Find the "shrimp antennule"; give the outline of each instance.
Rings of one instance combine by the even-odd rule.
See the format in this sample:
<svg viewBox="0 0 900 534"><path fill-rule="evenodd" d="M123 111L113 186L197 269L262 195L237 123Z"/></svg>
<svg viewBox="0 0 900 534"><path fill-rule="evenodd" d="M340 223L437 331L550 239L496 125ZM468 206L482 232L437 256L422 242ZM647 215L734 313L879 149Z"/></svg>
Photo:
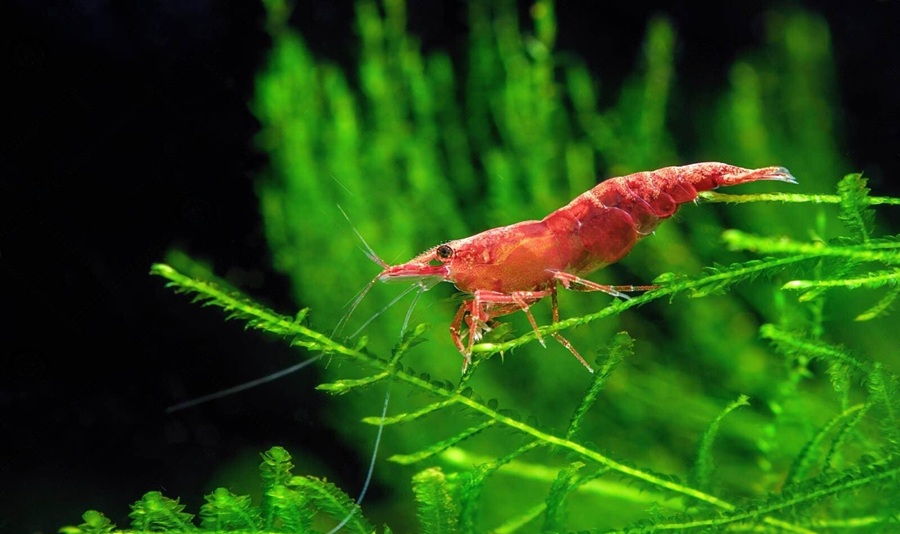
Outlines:
<svg viewBox="0 0 900 534"><path fill-rule="evenodd" d="M383 268L389 268L388 264L378 256L353 224L349 217L339 204L337 206L339 210L347 221L353 231L363 246L364 252L369 259Z"/></svg>

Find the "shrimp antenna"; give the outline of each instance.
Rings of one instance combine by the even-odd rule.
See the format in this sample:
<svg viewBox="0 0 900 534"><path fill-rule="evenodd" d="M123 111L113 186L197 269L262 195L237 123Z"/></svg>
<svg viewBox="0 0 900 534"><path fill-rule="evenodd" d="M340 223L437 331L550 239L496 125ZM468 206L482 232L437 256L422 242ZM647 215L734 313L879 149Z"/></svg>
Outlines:
<svg viewBox="0 0 900 534"><path fill-rule="evenodd" d="M324 354L320 354L284 369L260 378L188 401L173 405L165 409L166 413L171 413L196 406L200 404L246 390L277 379L299 370L315 362L321 358Z"/></svg>
<svg viewBox="0 0 900 534"><path fill-rule="evenodd" d="M370 461L369 466L363 486L355 502L356 508L354 508L342 519L340 523L330 530L327 534L334 534L347 524L356 512L367 492L373 475L384 427L384 422L386 418L389 402L393 375L389 375L381 415Z"/></svg>
<svg viewBox="0 0 900 534"><path fill-rule="evenodd" d="M332 333L332 337L336 337L341 333L348 322L351 316L357 307L378 279L376 277L360 290L352 300L345 306L348 309L338 322ZM354 335L359 332L357 331Z"/></svg>
<svg viewBox="0 0 900 534"><path fill-rule="evenodd" d="M407 294L418 287L417 285L411 285L403 291L387 304L370 317L355 331L349 337L349 339L353 339L371 323L375 319L385 312ZM366 287L364 292L355 300L351 308L345 316L349 320L349 316L361 300L364 295L377 279L377 278ZM407 316L407 320L411 312L411 308ZM405 331L406 322L405 322L403 327ZM418 295L414 300L414 304L418 297ZM347 322L342 319L345 324Z"/></svg>
<svg viewBox="0 0 900 534"><path fill-rule="evenodd" d="M393 375L389 375L380 419L366 477L361 490L355 502L356 506L360 506L366 495L372 479L382 436L389 403ZM424 285L414 285L407 289L396 298L386 307L379 311L379 315L412 289L419 287L419 290L414 297L407 312L401 328L400 334L401 340L405 333L412 313L422 294L431 287ZM338 525L328 532L328 534L333 534L347 524L356 512L356 507L350 511ZM371 323L371 318L366 324ZM357 331L354 336L359 332Z"/></svg>
<svg viewBox="0 0 900 534"><path fill-rule="evenodd" d="M405 331L409 318L421 292L433 287L438 281L426 284L421 282L406 289L385 306L370 317L355 331L347 339L353 339L375 319L385 312L408 293L417 287L421 288L420 293L415 298L407 314L406 319L401 330L401 335ZM368 292L378 279L377 276L359 292L350 303L347 311L337 324L333 333L333 337L339 334L347 324L352 314ZM351 220L342 207L338 203L337 207L346 220L364 248L364 252L368 258L385 269L390 266L380 258L369 245L365 239L353 225Z"/></svg>
<svg viewBox="0 0 900 534"><path fill-rule="evenodd" d="M347 221L353 231L364 247L364 252L368 258L383 268L387 268L388 264L381 259L374 251L353 224L349 217L339 204L337 206L338 209Z"/></svg>
<svg viewBox="0 0 900 534"><path fill-rule="evenodd" d="M167 407L165 413L171 413L195 406L233 394L244 391L283 377L299 370L319 360L324 354L318 355L276 372L250 381L187 401ZM341 332L353 312L377 280L376 277L361 290L351 302L348 312L341 319L332 334L333 338ZM385 307L364 323L365 324L352 334L349 339L353 339L366 326L379 315L416 286L412 286L401 294Z"/></svg>
<svg viewBox="0 0 900 534"><path fill-rule="evenodd" d="M420 290L416 294L413 299L408 309L405 317L401 327L400 336L402 338L408 326L411 315L419 299L423 293L430 288L423 285L424 286L419 286Z"/></svg>
<svg viewBox="0 0 900 534"><path fill-rule="evenodd" d="M266 376L191 400L170 406L166 409L166 413L171 413L195 406L258 386L283 377L299 370L322 358L322 353L311 358L282 370ZM377 280L376 277L359 292L352 302L348 311L338 323L332 337L338 334L343 328L358 305ZM371 260L384 268L388 266L373 250L354 226L345 211L338 205L338 209L350 224L351 228L364 247L364 253ZM353 339L367 325L375 318L396 302L399 298L393 301L371 318L349 338ZM404 295L409 291L404 291L400 296Z"/></svg>

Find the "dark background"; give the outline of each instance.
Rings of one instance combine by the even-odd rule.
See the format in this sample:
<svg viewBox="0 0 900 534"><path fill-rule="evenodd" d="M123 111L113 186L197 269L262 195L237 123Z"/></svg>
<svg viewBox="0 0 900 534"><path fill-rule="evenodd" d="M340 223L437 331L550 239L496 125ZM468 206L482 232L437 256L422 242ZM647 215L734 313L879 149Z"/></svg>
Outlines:
<svg viewBox="0 0 900 534"><path fill-rule="evenodd" d="M168 416L164 409L175 402L249 380L292 363L294 355L282 343L244 332L240 324L223 324L219 311L198 308L148 275L149 266L174 245L210 262L215 269L285 314L299 307L289 299L285 279L272 272L256 206L253 181L266 162L251 143L258 126L249 110L255 72L261 68L270 43L263 29L261 8L251 2L187 2L143 2L141 6L95 1L7 1L0 14L3 143L0 147L0 441L0 532L54 532L64 524L77 524L86 508L100 509L124 528L129 504L151 489L182 497L195 513L214 469L241 452L280 444L321 457L338 484L352 493L361 484L365 463L321 422L315 369L262 388ZM718 92L726 88L728 68L739 54L762 44L764 7L781 2L664 2L618 3L559 2L559 49L577 53L603 78L603 94L612 99L638 57L648 18L665 13L674 23L678 37L676 84L688 91ZM836 57L840 101L837 115L848 162L868 176L876 195L898 194L900 163L900 1L802 3L828 19ZM355 47L351 4L316 0L296 9L292 21L318 55L351 68ZM427 48L462 50L466 28L464 3L409 1L410 28ZM587 15L590 9L603 9L602 16Z"/></svg>

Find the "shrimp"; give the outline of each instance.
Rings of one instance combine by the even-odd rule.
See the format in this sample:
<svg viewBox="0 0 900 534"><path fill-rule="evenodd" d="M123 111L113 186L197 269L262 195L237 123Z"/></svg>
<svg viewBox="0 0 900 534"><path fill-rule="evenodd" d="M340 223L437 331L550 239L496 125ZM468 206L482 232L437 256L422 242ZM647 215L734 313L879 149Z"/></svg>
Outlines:
<svg viewBox="0 0 900 534"><path fill-rule="evenodd" d="M796 183L795 179L785 167L747 169L716 162L706 162L641 172L605 180L539 221L526 221L487 230L472 236L442 243L401 264L392 266L369 254L383 269L371 283L396 281L413 282L425 290L442 281L450 282L468 296L461 304L450 325L451 338L463 357L463 373L471 362L473 345L490 330L493 319L519 311L524 312L540 342L545 343L529 307L548 296L552 299L552 321L559 322L557 286L579 291L603 291L615 297L627 298L626 292L651 290L656 286L610 286L598 284L582 277L622 259L640 239L652 233L662 220L673 216L679 205L696 199L699 192L761 180L774 180ZM551 335L574 355L590 372L594 371L568 340L556 332Z"/></svg>

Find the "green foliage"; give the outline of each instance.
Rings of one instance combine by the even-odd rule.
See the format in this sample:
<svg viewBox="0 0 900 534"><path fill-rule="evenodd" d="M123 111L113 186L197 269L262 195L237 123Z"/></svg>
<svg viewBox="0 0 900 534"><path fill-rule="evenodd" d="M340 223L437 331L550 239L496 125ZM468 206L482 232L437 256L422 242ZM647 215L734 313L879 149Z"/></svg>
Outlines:
<svg viewBox="0 0 900 534"><path fill-rule="evenodd" d="M193 530L193 515L182 511L186 507L177 500L166 497L159 492L152 491L145 494L142 499L132 505L132 511L130 515L132 527L138 530L155 532L164 531L188 531Z"/></svg>
<svg viewBox="0 0 900 534"><path fill-rule="evenodd" d="M861 243L868 241L873 230L875 215L874 211L868 205L868 196L869 190L866 186L866 181L861 174L852 174L847 176L838 183L838 193L841 198L839 219L843 222L850 232L852 242Z"/></svg>
<svg viewBox="0 0 900 534"><path fill-rule="evenodd" d="M218 531L250 530L260 528L262 524L260 513L252 504L249 497L236 495L224 488L218 488L206 497L207 502L200 509L201 529L205 530Z"/></svg>
<svg viewBox="0 0 900 534"><path fill-rule="evenodd" d="M544 514L544 522L540 530L547 532L556 532L565 530L566 526L566 514L565 504L567 495L577 488L577 483L579 479L576 474L586 465L582 462L574 462L566 468L560 470L546 499L546 510Z"/></svg>
<svg viewBox="0 0 900 534"><path fill-rule="evenodd" d="M298 488L307 499L320 511L331 517L348 521L344 526L349 530L353 532L367 533L374 532L374 528L362 514L360 508L350 499L348 495L332 484L316 478L308 477L292 477L289 485Z"/></svg>
<svg viewBox="0 0 900 534"><path fill-rule="evenodd" d="M258 142L272 163L259 185L260 207L275 267L290 278L295 298L305 309L292 317L268 309L181 255L153 267L151 272L204 305L221 307L228 317L284 339L311 361L327 355L326 382L335 428L369 455L358 421L384 427L383 454L374 474L398 499L379 511L403 525L418 519L421 532L740 530L805 532L891 530L900 515L900 406L897 395L898 339L892 305L900 293L900 241L882 226L900 199L871 196L864 178L845 169L830 89L833 73L828 28L819 17L800 11L771 11L766 18L767 40L761 49L739 57L719 95L688 107L674 60L679 36L663 17L648 25L641 62L606 109L598 105L601 83L577 58L554 51L557 30L552 1L532 5L530 29L523 29L513 2L471 1L465 70L444 51L424 55L405 29L405 6L401 0L357 4L360 65L349 74L314 57L287 24L289 10L279 1L266 2L273 49L252 105L263 127ZM599 294L560 294L561 322L535 304L542 338L561 331L598 369L591 377L561 347L542 348L526 321L514 314L473 348L474 361L459 378L460 357L445 331L457 302L425 295L417 310L390 308L365 327L358 341L332 332L344 312L340 306L379 271L358 250L354 228L391 264L429 246L494 225L541 217L608 176L692 160L722 160L745 166L786 165L800 180L799 192L740 194L703 193L701 209L686 207L619 264L596 275L607 283L656 283L656 290L613 302ZM210 495L201 510L201 529L316 530L322 514L356 532L374 531L350 497L325 481L292 475L289 455L276 447L263 456L264 495L259 506L221 489ZM360 303L354 320L364 324L398 294L397 288L377 283ZM155 495L159 525L195 529L177 502ZM114 527L101 516L85 514L85 523L70 532L107 532ZM383 405L383 383L399 389L385 418L372 410ZM704 109L698 116L679 116L684 109Z"/></svg>
<svg viewBox="0 0 900 534"><path fill-rule="evenodd" d="M440 468L428 468L416 474L413 478L412 483L418 505L418 519L423 532L440 533L453 533L458 531L458 506L452 495L447 478Z"/></svg>
<svg viewBox="0 0 900 534"><path fill-rule="evenodd" d="M109 519L100 512L93 510L89 510L82 515L84 522L77 526L70 526L64 527L59 531L64 534L108 534L115 531L116 525L112 523Z"/></svg>
<svg viewBox="0 0 900 534"><path fill-rule="evenodd" d="M293 334L294 343L305 347L314 338L319 349L355 360L373 369L372 378L389 372L392 378L437 400L412 413L400 414L384 422L388 424L413 424L442 411L461 409L483 420L419 450L390 458L401 463L418 463L447 453L450 449L497 425L527 437L527 442L507 453L446 478L442 472L427 469L416 478L415 487L422 524L439 531L454 522L461 531L479 531L488 479L520 457L538 450L564 452L575 459L566 466L560 467L542 505L528 508L519 516L510 517L502 527L525 524L543 514L545 527L553 531L565 525L565 500L589 480L612 473L656 490L692 499L690 507L666 501L655 501L667 509L639 528L704 528L735 524L804 531L812 518L801 513L825 500L844 496L842 507L852 510L854 520L867 524L882 502L872 496L895 490L900 467L897 461L897 418L896 376L885 371L881 362L869 362L836 345L788 332L773 325L763 325L759 332L789 358L796 358L809 375L808 366L818 359L827 363L835 394L844 399L850 390L867 398L866 409L849 408L812 436L806 446L795 456L790 485L739 505L710 491L716 476L711 452L723 417L747 401L743 396L713 418L700 440L691 484L617 458L576 437L579 428L615 368L631 350L632 340L623 333L611 343L607 360L573 412L567 432L557 433L542 429L512 411L500 409L496 401L484 401L467 385L465 377L455 389L399 365L400 356L388 361L347 346L294 322L286 333L284 320L266 309L249 303L241 312L244 319L265 330L269 324L283 334ZM751 260L748 265L712 270L700 278L675 281L658 290L606 308L595 314L541 328L544 334L619 313L642 301L657 300L719 283L729 276L746 277L748 270L765 269L767 263ZM290 457L278 448L264 455L263 471L272 514L288 514L296 521L307 497L289 490L284 481L290 478ZM216 292L214 287L184 278L168 266L155 266L153 271L185 290L196 292L210 304L234 311L236 302L249 302L244 296ZM402 340L395 355L418 343L425 329L417 328ZM436 506L451 495L459 512L451 519L437 511ZM878 413L879 429L860 427L870 404ZM821 256L821 250L798 249L796 262L814 260ZM498 352L499 346L483 343L476 347L483 353ZM536 339L534 332L508 343L516 344ZM864 488L867 492L864 501L851 497ZM821 465L819 476L809 478L815 464ZM477 358L472 367L482 367L489 359ZM581 475L588 465L594 466L594 474ZM297 528L308 528L308 523L290 523ZM839 427L829 445L826 436ZM365 422L378 424L382 419L370 417ZM815 525L827 524L829 520L818 518ZM781 514L790 509L792 515L783 519ZM347 505L333 510L352 510Z"/></svg>
<svg viewBox="0 0 900 534"><path fill-rule="evenodd" d="M602 367L595 372L592 383L577 409L576 409L567 429L566 437L571 438L578 432L585 417L598 398L603 386L613 371L625 358L633 353L633 341L627 332L620 332L613 338L606 351L608 356Z"/></svg>
<svg viewBox="0 0 900 534"><path fill-rule="evenodd" d="M172 533L195 532L324 532L319 528L314 528L313 521L320 514L336 523L345 518L351 518L343 527L346 532L369 534L376 530L363 516L359 508L347 495L330 483L313 477L295 476L291 473L292 466L290 454L284 449L276 446L263 453L260 469L264 492L260 504L254 505L248 496L236 495L224 488L218 488L204 498L208 501L200 508L201 525L196 526L192 515L183 511L185 507L176 499L169 498L156 491L149 492L132 506L130 532L163 532ZM92 510L83 514L84 524L66 527L60 530L67 534L107 534L120 531L101 513Z"/></svg>
<svg viewBox="0 0 900 534"><path fill-rule="evenodd" d="M731 403L714 419L710 422L709 426L701 438L697 455L697 459L692 474L692 482L699 488L709 492L712 479L713 470L715 465L712 456L712 446L715 438L718 432L721 421L731 412L741 406L749 406L749 397L741 395L738 399Z"/></svg>

